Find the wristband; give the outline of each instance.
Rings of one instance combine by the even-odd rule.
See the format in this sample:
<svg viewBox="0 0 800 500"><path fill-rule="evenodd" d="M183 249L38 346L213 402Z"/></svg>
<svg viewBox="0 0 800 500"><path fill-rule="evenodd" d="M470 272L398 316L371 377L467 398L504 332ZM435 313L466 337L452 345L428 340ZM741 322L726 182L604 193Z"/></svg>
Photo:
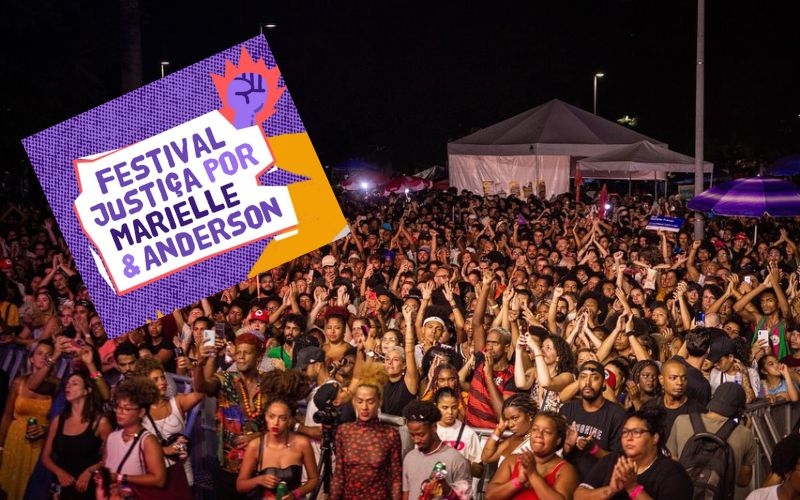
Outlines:
<svg viewBox="0 0 800 500"><path fill-rule="evenodd" d="M90 379L94 380L98 380L102 378L102 372L100 371L96 371L90 374Z"/></svg>
<svg viewBox="0 0 800 500"><path fill-rule="evenodd" d="M294 429L293 427L294 432L298 432L298 431L300 427L300 423L298 421L296 424L295 422Z"/></svg>
<svg viewBox="0 0 800 500"><path fill-rule="evenodd" d="M629 494L629 498L632 500L636 498L644 489L645 488L641 485L637 485Z"/></svg>
<svg viewBox="0 0 800 500"><path fill-rule="evenodd" d="M512 484L516 490L518 490L522 488L522 484L517 477L513 477L511 481Z"/></svg>
<svg viewBox="0 0 800 500"><path fill-rule="evenodd" d="M595 443L593 447L589 452L590 455L595 456L598 452L600 448L598 444Z"/></svg>
<svg viewBox="0 0 800 500"><path fill-rule="evenodd" d="M497 434L492 433L491 435L491 439L496 442L500 441L501 437L496 435Z"/></svg>
<svg viewBox="0 0 800 500"><path fill-rule="evenodd" d="M299 500L302 496L302 494L299 489L296 489L291 492L291 493L294 499Z"/></svg>

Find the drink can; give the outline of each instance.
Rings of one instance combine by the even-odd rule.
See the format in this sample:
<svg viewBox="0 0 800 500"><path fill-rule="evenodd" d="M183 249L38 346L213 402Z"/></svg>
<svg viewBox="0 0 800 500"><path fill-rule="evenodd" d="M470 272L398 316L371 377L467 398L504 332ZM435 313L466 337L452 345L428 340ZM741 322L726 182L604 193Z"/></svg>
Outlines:
<svg viewBox="0 0 800 500"><path fill-rule="evenodd" d="M286 482L282 481L278 484L278 485L275 490L275 496L277 500L281 500L287 493L288 495L288 486Z"/></svg>

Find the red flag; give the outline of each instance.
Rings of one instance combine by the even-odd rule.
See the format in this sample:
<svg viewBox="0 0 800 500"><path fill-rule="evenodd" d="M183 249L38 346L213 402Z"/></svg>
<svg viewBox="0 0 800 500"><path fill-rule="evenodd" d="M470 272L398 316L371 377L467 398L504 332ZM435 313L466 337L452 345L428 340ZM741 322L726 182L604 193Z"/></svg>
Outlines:
<svg viewBox="0 0 800 500"><path fill-rule="evenodd" d="M607 188L606 184L604 183L600 191L599 196L597 210L599 214L600 219L605 219L606 211L606 204L608 195Z"/></svg>

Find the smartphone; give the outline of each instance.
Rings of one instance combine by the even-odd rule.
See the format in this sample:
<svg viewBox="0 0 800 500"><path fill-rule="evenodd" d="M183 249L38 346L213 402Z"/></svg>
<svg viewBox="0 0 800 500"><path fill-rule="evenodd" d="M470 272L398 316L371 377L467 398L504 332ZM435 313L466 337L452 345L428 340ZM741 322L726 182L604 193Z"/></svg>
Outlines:
<svg viewBox="0 0 800 500"><path fill-rule="evenodd" d="M769 344L769 331L765 329L761 329L757 331L757 340L759 343L763 342L767 343L768 346Z"/></svg>
<svg viewBox="0 0 800 500"><path fill-rule="evenodd" d="M185 356L184 350L180 346L176 346L174 349L175 357L178 358Z"/></svg>
<svg viewBox="0 0 800 500"><path fill-rule="evenodd" d="M216 322L214 326L214 330L216 334L216 337L221 338L225 338L226 336L225 337L226 324L223 322Z"/></svg>
<svg viewBox="0 0 800 500"><path fill-rule="evenodd" d="M702 311L700 311L695 314L695 322L696 326L704 326L705 318L705 313Z"/></svg>
<svg viewBox="0 0 800 500"><path fill-rule="evenodd" d="M216 341L216 334L215 330L207 329L203 331L203 346L214 346Z"/></svg>

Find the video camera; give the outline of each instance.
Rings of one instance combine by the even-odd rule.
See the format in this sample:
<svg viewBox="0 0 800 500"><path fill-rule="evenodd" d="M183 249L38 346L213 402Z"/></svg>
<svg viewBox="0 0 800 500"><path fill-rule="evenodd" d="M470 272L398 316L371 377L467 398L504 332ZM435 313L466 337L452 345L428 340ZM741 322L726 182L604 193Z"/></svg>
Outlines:
<svg viewBox="0 0 800 500"><path fill-rule="evenodd" d="M341 414L338 408L334 406L334 402L339 392L339 384L335 382L329 382L320 386L313 398L314 403L318 409L312 416L314 422L326 426L330 426L338 424L340 419Z"/></svg>

